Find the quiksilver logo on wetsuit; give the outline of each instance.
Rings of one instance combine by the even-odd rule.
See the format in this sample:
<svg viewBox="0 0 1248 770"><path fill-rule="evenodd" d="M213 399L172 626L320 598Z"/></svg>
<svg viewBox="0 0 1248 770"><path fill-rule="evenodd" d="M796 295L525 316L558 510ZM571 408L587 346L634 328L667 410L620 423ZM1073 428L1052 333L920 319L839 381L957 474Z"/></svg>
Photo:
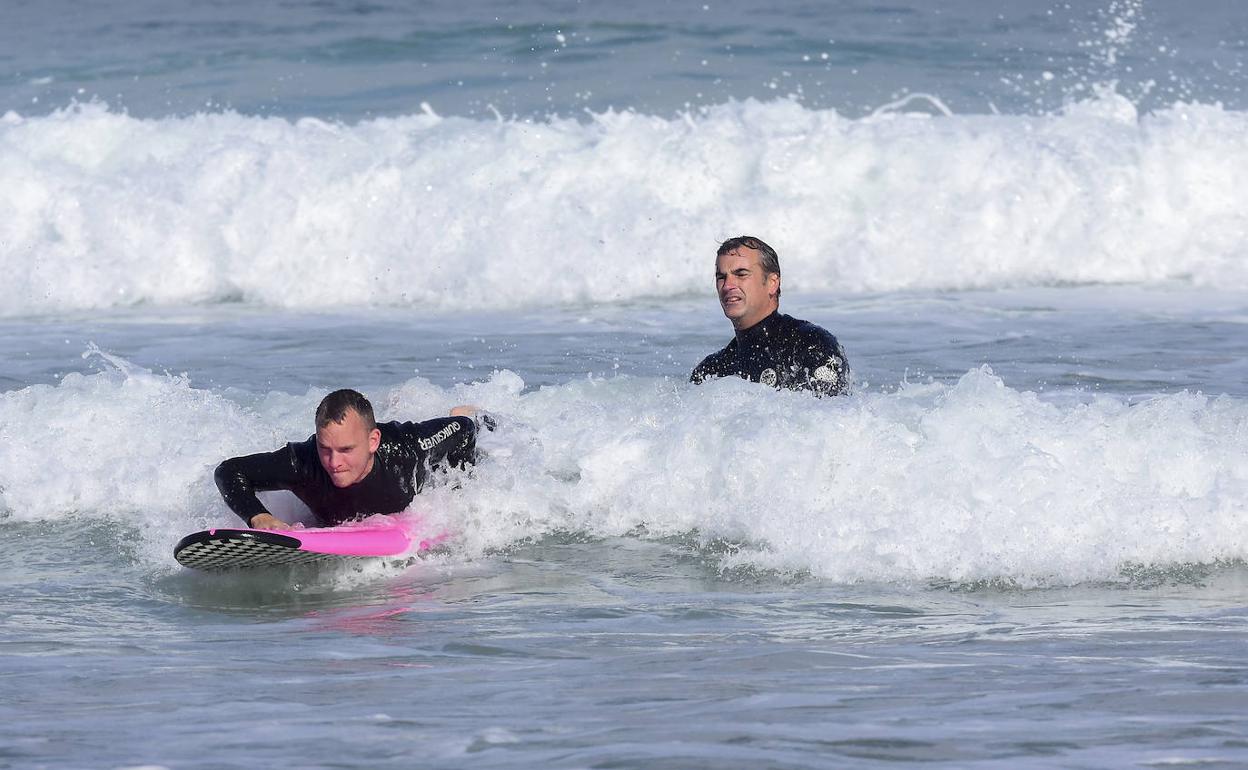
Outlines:
<svg viewBox="0 0 1248 770"><path fill-rule="evenodd" d="M452 422L442 429L428 438L422 438L418 440L418 446L426 452L450 436L460 431L462 426L457 422Z"/></svg>

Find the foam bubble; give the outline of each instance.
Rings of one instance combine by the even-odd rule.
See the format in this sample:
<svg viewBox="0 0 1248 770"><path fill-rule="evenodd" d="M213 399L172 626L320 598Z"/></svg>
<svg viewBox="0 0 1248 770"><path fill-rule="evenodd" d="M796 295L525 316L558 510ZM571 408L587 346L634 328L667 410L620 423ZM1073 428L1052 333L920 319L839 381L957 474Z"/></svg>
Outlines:
<svg viewBox="0 0 1248 770"><path fill-rule="evenodd" d="M6 315L151 303L172 304L240 300L286 307L385 305L483 309L584 302L614 302L707 290L713 248L722 238L750 231L773 241L784 258L786 288L851 291L965 288L1079 282L1190 282L1196 285L1248 286L1244 247L1248 216L1238 204L1238 179L1248 177L1248 118L1215 105L1182 104L1141 116L1126 98L1106 90L1055 115L939 116L885 112L858 120L788 102L734 102L672 120L629 112L592 115L588 120L478 121L426 113L349 125L216 114L140 121L93 103L30 119L10 112L0 123L0 261L9 289Z"/></svg>

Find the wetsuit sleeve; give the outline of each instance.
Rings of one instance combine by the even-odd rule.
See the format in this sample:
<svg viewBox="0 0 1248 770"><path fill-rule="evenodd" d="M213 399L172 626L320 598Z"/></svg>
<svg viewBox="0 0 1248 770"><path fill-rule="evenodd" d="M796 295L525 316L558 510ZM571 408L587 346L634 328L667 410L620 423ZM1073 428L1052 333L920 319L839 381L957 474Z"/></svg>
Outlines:
<svg viewBox="0 0 1248 770"><path fill-rule="evenodd" d="M807 335L797 356L800 369L798 385L821 396L834 396L848 394L850 383L850 372L848 362L843 350L834 336L819 328L817 332Z"/></svg>
<svg viewBox="0 0 1248 770"><path fill-rule="evenodd" d="M726 376L724 360L728 357L726 351L720 350L707 356L695 367L690 377L690 383L699 384L709 379Z"/></svg>
<svg viewBox="0 0 1248 770"><path fill-rule="evenodd" d="M418 468L429 469L443 466L461 468L476 463L476 423L472 418L460 416L399 424L405 440L417 459Z"/></svg>
<svg viewBox="0 0 1248 770"><path fill-rule="evenodd" d="M292 444L272 452L229 458L218 466L214 474L214 480L227 506L250 526L252 517L267 511L264 505L256 496L256 492L284 489L292 489L304 479L304 471Z"/></svg>
<svg viewBox="0 0 1248 770"><path fill-rule="evenodd" d="M689 381L695 384L699 384L714 376L711 370L711 362L712 356L708 356L693 369Z"/></svg>

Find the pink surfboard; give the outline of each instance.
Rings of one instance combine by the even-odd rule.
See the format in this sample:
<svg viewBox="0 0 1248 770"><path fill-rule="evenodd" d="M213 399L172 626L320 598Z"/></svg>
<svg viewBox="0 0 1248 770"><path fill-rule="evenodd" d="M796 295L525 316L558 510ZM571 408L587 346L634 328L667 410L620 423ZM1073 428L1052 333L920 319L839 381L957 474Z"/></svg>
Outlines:
<svg viewBox="0 0 1248 770"><path fill-rule="evenodd" d="M447 539L445 534L431 534L418 518L404 515L370 517L366 521L327 528L312 528L283 530L211 529L187 535L175 546L174 557L182 565L196 569L211 571L245 568L258 568L359 558L387 557L420 553Z"/></svg>

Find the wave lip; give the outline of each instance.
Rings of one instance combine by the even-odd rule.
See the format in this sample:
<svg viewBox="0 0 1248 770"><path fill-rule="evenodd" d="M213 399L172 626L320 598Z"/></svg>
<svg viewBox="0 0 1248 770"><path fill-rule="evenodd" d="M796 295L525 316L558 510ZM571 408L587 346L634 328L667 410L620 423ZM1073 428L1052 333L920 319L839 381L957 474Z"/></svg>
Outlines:
<svg viewBox="0 0 1248 770"><path fill-rule="evenodd" d="M31 119L10 112L0 120L0 264L11 292L0 314L19 315L149 304L174 305L238 301L290 308L385 305L478 309L629 300L708 291L714 245L743 231L762 235L781 251L787 288L860 292L1080 283L1189 283L1197 286L1248 287L1248 222L1235 180L1248 178L1248 114L1202 104L1180 104L1143 116L1122 96L1106 93L1048 116L936 116L887 112L856 120L786 102L734 102L671 120L628 112L595 114L587 120L481 121L424 114L347 125L221 113L140 121L94 103Z"/></svg>

